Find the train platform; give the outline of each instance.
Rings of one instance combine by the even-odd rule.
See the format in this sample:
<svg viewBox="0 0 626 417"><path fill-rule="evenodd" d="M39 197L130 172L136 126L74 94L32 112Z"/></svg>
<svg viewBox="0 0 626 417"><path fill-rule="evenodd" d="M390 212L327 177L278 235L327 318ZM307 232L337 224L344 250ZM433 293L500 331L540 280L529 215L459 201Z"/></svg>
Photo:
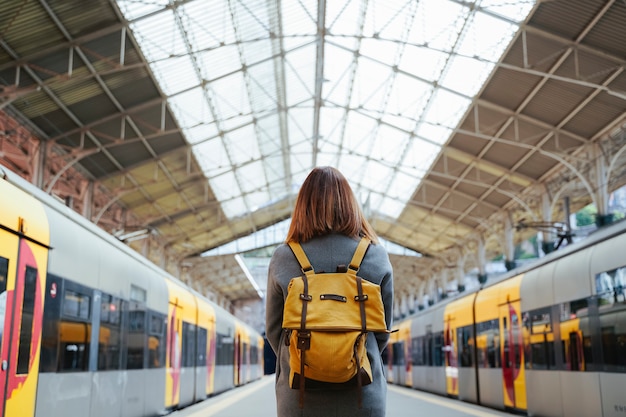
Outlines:
<svg viewBox="0 0 626 417"><path fill-rule="evenodd" d="M276 416L276 410L274 388L274 375L267 375L259 380L226 392L181 410L171 413L170 417L267 417ZM396 417L433 416L442 417L510 417L511 414L427 393L404 387L393 385L388 385L387 417Z"/></svg>

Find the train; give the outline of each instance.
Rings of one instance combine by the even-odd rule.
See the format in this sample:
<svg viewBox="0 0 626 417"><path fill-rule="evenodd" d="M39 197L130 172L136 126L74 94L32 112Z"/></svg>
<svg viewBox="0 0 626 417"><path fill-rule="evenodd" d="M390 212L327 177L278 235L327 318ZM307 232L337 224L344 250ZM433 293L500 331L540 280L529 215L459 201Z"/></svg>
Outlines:
<svg viewBox="0 0 626 417"><path fill-rule="evenodd" d="M626 221L600 228L582 240L555 251L531 264L514 269L475 290L456 295L397 321L384 357L388 382L521 415L549 417L624 417L626 411Z"/></svg>
<svg viewBox="0 0 626 417"><path fill-rule="evenodd" d="M96 417L133 417L162 415L263 377L264 339L258 332L63 204L5 168L0 168L0 417L38 417L73 416Z"/></svg>

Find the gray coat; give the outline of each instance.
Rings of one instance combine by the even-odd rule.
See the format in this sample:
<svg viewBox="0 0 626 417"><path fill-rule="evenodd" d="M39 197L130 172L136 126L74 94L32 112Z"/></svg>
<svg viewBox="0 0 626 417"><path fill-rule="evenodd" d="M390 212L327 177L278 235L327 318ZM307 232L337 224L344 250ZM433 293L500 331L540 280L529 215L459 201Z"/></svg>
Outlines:
<svg viewBox="0 0 626 417"><path fill-rule="evenodd" d="M372 366L373 382L363 387L362 408L358 408L356 389L347 391L306 391L304 398L304 409L299 409L299 390L289 388L289 350L284 343L284 333L282 329L283 306L287 293L287 286L291 278L302 275L300 267L289 246L283 244L277 248L270 262L267 288L266 311L266 332L269 343L277 355L276 372L276 393L278 417L317 417L384 417L386 409L386 384L381 355L387 344L389 338L388 334L368 334L367 345L367 353ZM358 241L343 235L326 235L302 244L304 250L316 272L335 272L337 265L349 263L356 248ZM391 329L393 297L393 273L387 252L382 246L371 244L357 274L363 278L380 285L385 309L387 327Z"/></svg>

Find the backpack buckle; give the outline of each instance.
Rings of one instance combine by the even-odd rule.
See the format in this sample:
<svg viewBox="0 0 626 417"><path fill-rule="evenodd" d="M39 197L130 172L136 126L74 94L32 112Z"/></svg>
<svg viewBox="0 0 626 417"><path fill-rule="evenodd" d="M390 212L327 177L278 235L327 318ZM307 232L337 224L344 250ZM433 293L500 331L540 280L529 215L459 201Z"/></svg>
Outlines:
<svg viewBox="0 0 626 417"><path fill-rule="evenodd" d="M309 350L310 348L311 331L298 331L297 336L297 345L298 349L303 350Z"/></svg>

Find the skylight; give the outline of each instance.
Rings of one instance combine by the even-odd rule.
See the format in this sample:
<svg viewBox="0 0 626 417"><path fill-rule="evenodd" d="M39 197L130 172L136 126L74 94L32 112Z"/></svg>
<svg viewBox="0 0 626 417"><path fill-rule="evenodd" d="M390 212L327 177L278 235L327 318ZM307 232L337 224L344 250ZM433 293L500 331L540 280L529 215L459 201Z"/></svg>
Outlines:
<svg viewBox="0 0 626 417"><path fill-rule="evenodd" d="M318 49L317 0L267 2L246 0L223 1L117 0L125 16L198 161L226 216L234 218L294 195L312 166L334 165L344 173L371 214L397 218L513 38L535 2L502 0L465 1L421 0L326 1L322 83L316 86L316 63L322 55Z"/></svg>
<svg viewBox="0 0 626 417"><path fill-rule="evenodd" d="M287 235L291 220L287 219L243 238L238 239L227 244L213 249L202 254L202 256L213 256L242 253L258 249L277 245L284 242ZM421 257L422 255L414 251L381 238L379 238L381 245L386 248L387 252L391 254Z"/></svg>

